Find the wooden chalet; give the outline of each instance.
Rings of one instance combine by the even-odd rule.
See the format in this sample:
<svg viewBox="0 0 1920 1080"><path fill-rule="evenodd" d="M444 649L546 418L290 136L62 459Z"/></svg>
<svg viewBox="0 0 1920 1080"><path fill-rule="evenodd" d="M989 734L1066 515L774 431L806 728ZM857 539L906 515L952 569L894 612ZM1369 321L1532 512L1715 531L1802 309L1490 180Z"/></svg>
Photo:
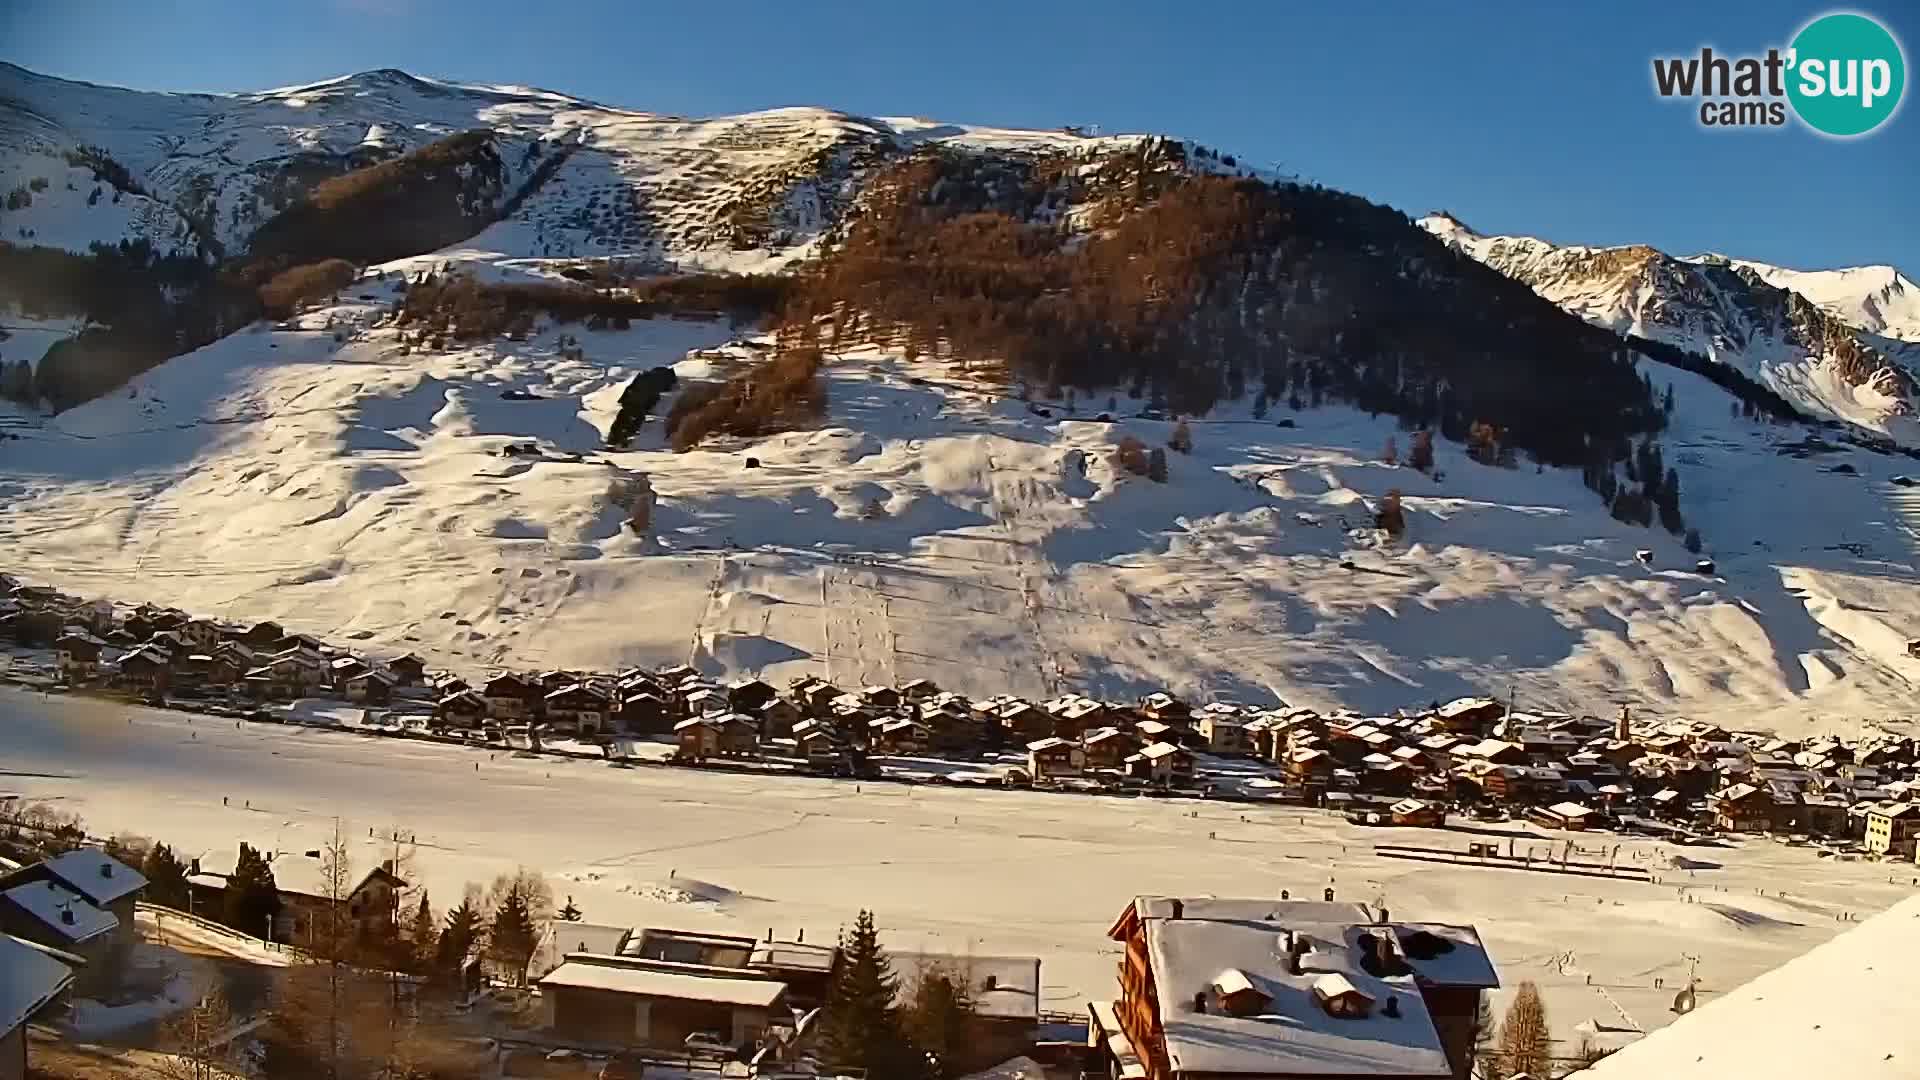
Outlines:
<svg viewBox="0 0 1920 1080"><path fill-rule="evenodd" d="M1743 833L1767 831L1773 827L1774 805L1772 797L1763 787L1742 783L1730 786L1712 796L1709 803L1717 826L1722 832Z"/></svg>
<svg viewBox="0 0 1920 1080"><path fill-rule="evenodd" d="M1132 734L1116 727L1102 727L1087 732L1083 737L1084 767L1088 769L1118 770L1124 767L1125 760L1138 750L1139 743Z"/></svg>

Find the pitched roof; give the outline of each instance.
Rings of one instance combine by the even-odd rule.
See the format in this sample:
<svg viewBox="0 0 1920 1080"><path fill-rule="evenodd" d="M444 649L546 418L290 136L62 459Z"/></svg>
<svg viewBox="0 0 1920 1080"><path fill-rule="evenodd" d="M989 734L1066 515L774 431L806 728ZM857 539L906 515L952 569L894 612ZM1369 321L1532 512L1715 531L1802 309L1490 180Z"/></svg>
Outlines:
<svg viewBox="0 0 1920 1080"><path fill-rule="evenodd" d="M46 860L41 865L66 885L85 896L93 904L104 907L145 887L148 881L141 873L100 850L91 848L80 848Z"/></svg>
<svg viewBox="0 0 1920 1080"><path fill-rule="evenodd" d="M54 880L42 880L15 886L4 891L0 895L72 944L80 944L112 931L119 926L119 919L112 913L93 906L81 894Z"/></svg>
<svg viewBox="0 0 1920 1080"><path fill-rule="evenodd" d="M0 934L0 1036L9 1033L28 1021L72 982L74 976L71 968L44 950L10 935Z"/></svg>

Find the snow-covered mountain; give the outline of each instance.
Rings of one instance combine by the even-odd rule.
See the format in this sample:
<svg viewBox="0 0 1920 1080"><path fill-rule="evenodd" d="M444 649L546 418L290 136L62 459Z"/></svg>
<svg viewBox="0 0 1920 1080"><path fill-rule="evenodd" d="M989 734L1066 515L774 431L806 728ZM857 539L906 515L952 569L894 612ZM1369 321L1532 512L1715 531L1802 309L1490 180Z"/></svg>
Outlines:
<svg viewBox="0 0 1920 1080"><path fill-rule="evenodd" d="M1419 224L1453 247L1526 284L1542 296L1595 325L1679 347L1727 365L1765 385L1812 416L1842 420L1887 434L1909 446L1920 442L1913 416L1920 401L1920 348L1909 341L1920 322L1920 290L1889 266L1803 272L1709 254L1680 259L1645 245L1604 248L1556 245L1530 236L1481 235L1447 213L1422 217Z"/></svg>
<svg viewBox="0 0 1920 1080"><path fill-rule="evenodd" d="M50 181L27 206L0 212L0 237L85 251L88 243L145 237L166 250L203 243L221 252L242 252L253 232L318 180L397 155L462 131L485 129L498 134L503 159L529 166L555 152L566 155L539 193L476 242L509 254L546 257L615 257L741 269L775 267L804 252L844 207L853 173L874 159L928 142L1001 149L1114 149L1137 140L860 117L814 107L695 119L621 109L535 88L452 83L385 69L298 86L234 95L155 93L71 82L0 62L0 191ZM139 190L89 203L96 173L81 152Z"/></svg>

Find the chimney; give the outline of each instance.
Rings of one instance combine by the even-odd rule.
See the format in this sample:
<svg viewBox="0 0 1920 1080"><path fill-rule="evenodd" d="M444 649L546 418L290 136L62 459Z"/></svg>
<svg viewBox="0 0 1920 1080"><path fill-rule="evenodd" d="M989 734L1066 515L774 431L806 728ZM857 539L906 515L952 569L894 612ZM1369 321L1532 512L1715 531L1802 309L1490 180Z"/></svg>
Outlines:
<svg viewBox="0 0 1920 1080"><path fill-rule="evenodd" d="M1390 912L1387 907L1383 906L1379 908L1376 922L1380 925L1385 925L1389 923L1390 919Z"/></svg>
<svg viewBox="0 0 1920 1080"><path fill-rule="evenodd" d="M1331 886L1327 886L1323 892L1323 897L1324 901L1330 903L1335 900L1335 889Z"/></svg>
<svg viewBox="0 0 1920 1080"><path fill-rule="evenodd" d="M1206 1013L1206 995L1204 991L1194 993L1193 1000L1194 1012L1203 1014Z"/></svg>
<svg viewBox="0 0 1920 1080"><path fill-rule="evenodd" d="M1383 1015L1389 1018L1398 1018L1400 1015L1400 1008L1398 1004L1397 995L1390 993L1387 997L1382 1009Z"/></svg>
<svg viewBox="0 0 1920 1080"><path fill-rule="evenodd" d="M1293 931L1288 931L1286 945L1287 952L1286 969L1290 975L1298 976L1303 974L1302 956L1305 951L1304 944Z"/></svg>
<svg viewBox="0 0 1920 1080"><path fill-rule="evenodd" d="M1395 970L1396 964L1390 940L1386 933L1374 938L1374 951L1377 964L1382 973L1389 973Z"/></svg>
<svg viewBox="0 0 1920 1080"><path fill-rule="evenodd" d="M100 876L103 878L112 878L112 862L103 862L100 866Z"/></svg>
<svg viewBox="0 0 1920 1080"><path fill-rule="evenodd" d="M993 974L989 974L984 977L983 984L983 989L988 990L993 990L997 989L997 975Z"/></svg>
<svg viewBox="0 0 1920 1080"><path fill-rule="evenodd" d="M1170 918L1179 919L1183 917L1184 904L1182 900L1173 898L1170 902L1171 912Z"/></svg>
<svg viewBox="0 0 1920 1080"><path fill-rule="evenodd" d="M76 922L71 906L61 908L60 912L61 922L66 925L72 925Z"/></svg>
<svg viewBox="0 0 1920 1080"><path fill-rule="evenodd" d="M1629 708L1623 705L1616 725L1615 740L1625 742L1630 740L1630 723Z"/></svg>

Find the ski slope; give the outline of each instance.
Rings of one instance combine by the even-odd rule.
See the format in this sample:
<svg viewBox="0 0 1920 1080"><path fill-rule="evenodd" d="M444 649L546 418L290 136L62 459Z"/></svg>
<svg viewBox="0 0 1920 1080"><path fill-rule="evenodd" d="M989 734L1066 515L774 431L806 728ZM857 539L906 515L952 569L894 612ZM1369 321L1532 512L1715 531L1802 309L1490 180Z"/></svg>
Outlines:
<svg viewBox="0 0 1920 1080"><path fill-rule="evenodd" d="M1710 576L1666 533L1618 524L1568 470L1484 468L1442 443L1439 480L1381 460L1393 423L1339 407L1252 418L1241 402L1194 421L1194 453L1172 454L1167 485L1117 473L1110 452L1123 436L1163 445L1171 425L1132 417L1098 423L1107 395L1045 404L1046 417L951 365L869 352L839 356L828 366L830 413L817 428L670 454L653 420L629 451L601 449L626 378L655 364L674 364L684 379L716 378L760 355L724 323L657 319L618 333L547 327L531 339L434 352L403 350L383 318L391 284L368 279L290 328L257 327L166 363L110 396L24 427L0 448L0 564L76 591L238 619L273 618L341 643L422 654L470 675L501 665L605 669L686 662L714 674L823 675L847 685L925 677L961 692L1133 696L1164 687L1192 697L1383 710L1471 693L1514 694L1522 705L1610 715L1620 705L1794 731L1910 725L1920 613L1916 504L1891 478L1917 463L1847 447L1807 449L1804 430L1736 419L1723 392L1694 376L1655 366L1656 389L1674 386L1677 414L1663 442L1680 476L1683 508L1718 564ZM648 537L628 532L609 491L644 475L659 500ZM1395 488L1405 493L1409 535L1393 545L1370 527L1370 505ZM539 259L490 263L501 276L544 274ZM584 358L560 357L560 334L578 338Z"/></svg>

